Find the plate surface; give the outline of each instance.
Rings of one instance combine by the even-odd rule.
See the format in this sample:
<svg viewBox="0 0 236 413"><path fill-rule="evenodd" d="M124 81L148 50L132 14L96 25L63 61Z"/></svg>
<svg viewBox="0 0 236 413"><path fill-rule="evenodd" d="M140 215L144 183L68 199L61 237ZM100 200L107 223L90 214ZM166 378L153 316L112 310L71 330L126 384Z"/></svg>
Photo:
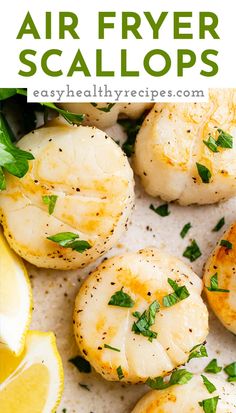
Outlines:
<svg viewBox="0 0 236 413"><path fill-rule="evenodd" d="M74 338L72 324L72 316L75 297L83 280L91 269L95 268L99 261L85 269L67 272L38 269L27 263L27 267L32 280L34 299L34 311L31 329L38 329L46 331L52 330L56 333L58 347L63 360L65 375L65 388L62 402L56 413L61 413L65 408L67 413L129 413L139 398L149 389L144 385L126 385L119 383L108 383L94 372L87 374L82 374L67 360L79 354ZM106 256L112 256L128 251L135 251L144 247L153 246L164 250L182 259L189 265L189 261L182 257L183 252L191 239L195 239L200 247L203 255L191 265L194 271L201 277L203 265L218 239L224 231L236 218L236 197L224 203L207 206L200 206L181 207L175 204L170 204L171 215L162 218L149 209L151 203L159 205L163 202L159 199L154 199L146 195L136 180L136 204L128 230L119 242ZM215 356L218 360L220 366L236 360L236 337L225 329L210 311L210 333L207 339L207 346L209 357L192 361L187 369L200 373L204 367ZM192 228L183 240L179 235L182 228L188 221L192 223ZM218 232L212 232L212 229L223 215L227 224ZM119 129L112 128L111 132L112 136L119 139ZM89 390L80 385L88 385Z"/></svg>

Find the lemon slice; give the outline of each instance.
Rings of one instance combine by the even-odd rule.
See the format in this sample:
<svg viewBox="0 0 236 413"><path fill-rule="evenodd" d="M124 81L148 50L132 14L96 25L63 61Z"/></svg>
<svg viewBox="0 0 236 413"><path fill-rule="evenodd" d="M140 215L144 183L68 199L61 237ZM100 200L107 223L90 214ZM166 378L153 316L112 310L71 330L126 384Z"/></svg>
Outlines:
<svg viewBox="0 0 236 413"><path fill-rule="evenodd" d="M5 344L7 347L17 355L23 350L25 342L25 337L31 320L32 308L32 295L30 283L26 269L22 261L9 246L1 231L0 234L0 313L0 342Z"/></svg>
<svg viewBox="0 0 236 413"><path fill-rule="evenodd" d="M26 343L24 351L19 357L14 357L8 350L0 348L0 364L4 365L3 360L8 367L5 375L14 369L8 377L1 376L4 380L0 386L0 412L9 413L49 413L54 412L60 401L63 388L64 377L61 359L57 349L55 337L53 333L44 333L36 331L29 331L26 337Z"/></svg>

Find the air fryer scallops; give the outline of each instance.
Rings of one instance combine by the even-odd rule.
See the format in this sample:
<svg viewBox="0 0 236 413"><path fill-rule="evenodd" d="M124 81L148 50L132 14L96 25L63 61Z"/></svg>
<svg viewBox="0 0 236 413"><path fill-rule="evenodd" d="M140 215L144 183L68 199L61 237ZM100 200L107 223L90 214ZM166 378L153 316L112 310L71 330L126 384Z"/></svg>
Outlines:
<svg viewBox="0 0 236 413"><path fill-rule="evenodd" d="M156 249L145 249L135 253L130 253L109 259L101 264L84 282L76 298L74 314L74 327L76 339L81 352L104 378L112 381L121 380L134 383L146 381L148 377L163 376L188 360L191 349L196 345L204 341L208 333L208 313L206 307L201 298L202 282L196 274L187 266L176 258Z"/></svg>
<svg viewBox="0 0 236 413"><path fill-rule="evenodd" d="M236 396L234 387L230 384L209 375L204 376L215 386L215 390L210 394L203 381L203 377L199 375L195 375L187 384L181 385L175 385L163 390L156 390L149 392L140 400L132 411L132 413L200 413L217 411L217 413L232 413L236 411ZM205 402L210 399L215 399L211 402ZM217 410L213 410L213 406L217 406Z"/></svg>
<svg viewBox="0 0 236 413"><path fill-rule="evenodd" d="M194 203L203 204L214 203L231 197L236 194L236 145L233 138L236 138L236 89L215 89L210 91L209 101L205 103L170 103L156 104L144 122L138 135L135 147L134 166L136 173L141 177L141 181L147 193L153 196L158 196L167 201L178 201L182 206Z"/></svg>
<svg viewBox="0 0 236 413"><path fill-rule="evenodd" d="M75 113L81 113L85 115L85 118L83 124L95 126L101 129L108 128L114 125L120 115L127 117L131 119L138 119L142 114L146 110L150 109L153 105L153 103L117 103L113 104L105 103L64 103L60 105L63 109L68 110Z"/></svg>
<svg viewBox="0 0 236 413"><path fill-rule="evenodd" d="M210 305L216 315L227 329L236 334L236 222L229 229L222 237L205 266L204 277L205 290Z"/></svg>
<svg viewBox="0 0 236 413"><path fill-rule="evenodd" d="M21 180L7 173L6 178L7 189L0 194L0 201L1 221L4 228L4 233L11 247L21 256L28 261L40 267L59 269L72 269L84 266L97 258L114 245L127 224L134 202L134 189L133 174L127 159L117 144L103 132L95 128L82 126L77 127L61 126L41 128L30 133L19 141L18 146L34 155L35 159L30 162L30 170Z"/></svg>

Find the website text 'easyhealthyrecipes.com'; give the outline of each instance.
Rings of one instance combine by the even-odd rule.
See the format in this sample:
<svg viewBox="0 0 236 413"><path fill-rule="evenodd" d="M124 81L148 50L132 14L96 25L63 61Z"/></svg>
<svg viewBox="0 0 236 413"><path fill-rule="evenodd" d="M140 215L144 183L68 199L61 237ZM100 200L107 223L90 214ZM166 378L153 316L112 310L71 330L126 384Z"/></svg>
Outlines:
<svg viewBox="0 0 236 413"><path fill-rule="evenodd" d="M205 89L157 89L146 87L139 89L118 89L110 88L107 84L99 85L94 84L89 88L84 89L80 88L76 89L67 84L64 88L46 89L48 88L32 88L28 90L29 102L35 102L44 100L52 100L57 102L70 101L95 101L107 100L111 102L144 102L148 101L152 102L159 101L165 102L172 101L206 101L208 98L208 91Z"/></svg>

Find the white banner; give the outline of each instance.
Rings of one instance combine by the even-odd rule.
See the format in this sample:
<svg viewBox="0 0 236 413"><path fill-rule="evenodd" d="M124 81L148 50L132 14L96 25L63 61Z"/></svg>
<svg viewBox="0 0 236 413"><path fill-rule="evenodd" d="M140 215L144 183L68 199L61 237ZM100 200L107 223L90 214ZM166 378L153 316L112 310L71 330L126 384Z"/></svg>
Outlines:
<svg viewBox="0 0 236 413"><path fill-rule="evenodd" d="M7 0L1 10L1 48L0 87L28 87L28 101L112 101L134 102L149 101L186 101L207 100L208 87L236 87L234 42L236 38L236 28L235 21L236 3L231 0L118 0L55 0Z"/></svg>

